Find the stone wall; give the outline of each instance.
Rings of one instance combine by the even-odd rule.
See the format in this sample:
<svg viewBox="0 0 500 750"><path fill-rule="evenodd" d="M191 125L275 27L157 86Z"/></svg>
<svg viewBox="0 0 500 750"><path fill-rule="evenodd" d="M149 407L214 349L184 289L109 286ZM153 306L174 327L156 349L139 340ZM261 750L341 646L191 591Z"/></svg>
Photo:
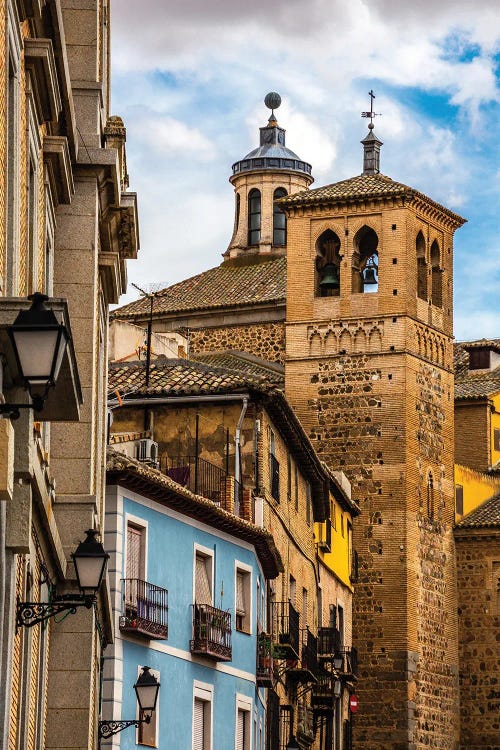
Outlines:
<svg viewBox="0 0 500 750"><path fill-rule="evenodd" d="M500 533L498 529L457 529L455 533L457 554L458 590L460 685L461 750L498 750L500 743L500 654L499 646L500 634L499 622L500 612Z"/></svg>
<svg viewBox="0 0 500 750"><path fill-rule="evenodd" d="M224 326L213 328L190 329L190 349L193 354L226 350L235 350L248 353L266 360L284 364L284 322L272 322L247 325Z"/></svg>

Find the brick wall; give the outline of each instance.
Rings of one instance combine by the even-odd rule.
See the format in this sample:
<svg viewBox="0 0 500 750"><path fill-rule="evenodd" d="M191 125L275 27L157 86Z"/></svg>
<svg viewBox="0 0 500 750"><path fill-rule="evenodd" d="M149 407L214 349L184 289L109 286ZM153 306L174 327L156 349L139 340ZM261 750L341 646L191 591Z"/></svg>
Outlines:
<svg viewBox="0 0 500 750"><path fill-rule="evenodd" d="M500 652L498 647L500 607L499 582L500 578L500 534L498 528L481 530L461 529L456 531L457 564L458 578L460 686L461 750L498 750L500 734Z"/></svg>
<svg viewBox="0 0 500 750"><path fill-rule="evenodd" d="M459 401L455 404L455 462L480 471L486 471L490 464L489 417L489 405L486 401L468 403Z"/></svg>

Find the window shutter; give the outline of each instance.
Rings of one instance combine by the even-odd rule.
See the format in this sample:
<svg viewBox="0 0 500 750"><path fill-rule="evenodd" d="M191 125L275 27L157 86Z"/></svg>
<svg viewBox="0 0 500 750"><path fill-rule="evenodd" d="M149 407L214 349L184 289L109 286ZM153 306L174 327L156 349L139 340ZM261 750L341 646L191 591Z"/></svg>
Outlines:
<svg viewBox="0 0 500 750"><path fill-rule="evenodd" d="M236 739L236 750L245 750L245 712L239 708L237 714Z"/></svg>
<svg viewBox="0 0 500 750"><path fill-rule="evenodd" d="M207 564L207 558L200 555L196 555L195 582L195 600L197 604L205 604L211 606L212 604L212 596L210 583L208 575Z"/></svg>
<svg viewBox="0 0 500 750"><path fill-rule="evenodd" d="M204 703L201 699L195 698L194 702L193 729L193 750L205 750L204 739Z"/></svg>
<svg viewBox="0 0 500 750"><path fill-rule="evenodd" d="M244 576L241 572L237 572L236 585L236 613L243 616L246 614L245 602L244 591Z"/></svg>
<svg viewBox="0 0 500 750"><path fill-rule="evenodd" d="M141 579L141 559L142 537L142 530L128 524L127 529L127 549L126 572L126 578L131 579Z"/></svg>

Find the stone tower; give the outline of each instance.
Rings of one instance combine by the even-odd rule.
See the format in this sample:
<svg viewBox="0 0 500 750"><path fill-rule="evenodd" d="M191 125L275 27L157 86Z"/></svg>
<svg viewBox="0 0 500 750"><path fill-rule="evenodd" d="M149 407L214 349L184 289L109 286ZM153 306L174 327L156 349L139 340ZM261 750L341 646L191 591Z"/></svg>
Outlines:
<svg viewBox="0 0 500 750"><path fill-rule="evenodd" d="M286 393L318 452L331 468L346 471L362 510L353 533L359 557L359 575L355 593L354 641L359 650L360 676L358 688L359 710L354 719L354 747L372 750L454 749L458 747L458 699L455 553L452 532L454 513L453 453L452 249L453 233L465 220L417 191L379 173L381 143L370 124L368 136L363 140L364 166L362 175L324 187L291 195L280 202L288 216L286 344Z"/></svg>
<svg viewBox="0 0 500 750"><path fill-rule="evenodd" d="M232 168L233 173L230 180L235 190L235 214L233 235L224 257L228 259L245 256L273 256L285 254L287 240L286 217L282 209L276 204L276 200L305 189L313 182L310 165L285 146L285 129L279 127L274 111L282 104L279 94L272 92L265 97L265 103L271 110L268 124L260 129L260 145L234 164Z"/></svg>

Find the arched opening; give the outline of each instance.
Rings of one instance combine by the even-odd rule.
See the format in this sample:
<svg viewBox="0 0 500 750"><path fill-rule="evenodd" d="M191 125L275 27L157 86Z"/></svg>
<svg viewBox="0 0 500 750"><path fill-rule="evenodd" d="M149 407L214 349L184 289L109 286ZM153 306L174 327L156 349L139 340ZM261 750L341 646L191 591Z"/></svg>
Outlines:
<svg viewBox="0 0 500 750"><path fill-rule="evenodd" d="M378 291L378 237L375 231L371 227L364 226L357 232L354 242L355 250L353 254L352 267L352 293L373 293Z"/></svg>
<svg viewBox="0 0 500 750"><path fill-rule="evenodd" d="M433 475L431 471L429 471L427 479L427 515L429 519L434 519L434 484Z"/></svg>
<svg viewBox="0 0 500 750"><path fill-rule="evenodd" d="M430 258L431 264L432 300L432 304L438 307L442 307L442 278L443 274L440 259L440 250L438 242L434 240L431 245Z"/></svg>
<svg viewBox="0 0 500 750"><path fill-rule="evenodd" d="M320 235L316 243L316 285L315 283L316 296L324 297L339 296L340 292L340 240L336 233L329 229Z"/></svg>
<svg viewBox="0 0 500 750"><path fill-rule="evenodd" d="M427 274L426 251L426 243L422 231L419 231L416 240L417 273L417 294L418 298L423 299L427 301L428 297L427 292Z"/></svg>
<svg viewBox="0 0 500 750"><path fill-rule="evenodd" d="M234 231L234 235L238 230L239 226L240 214L240 201L241 203L240 194L236 192L235 214Z"/></svg>
<svg viewBox="0 0 500 750"><path fill-rule="evenodd" d="M286 246L286 230L287 226L286 219L286 215L282 208L276 202L277 200L286 196L288 192L283 188L277 188L274 192L273 201L274 199L273 208L273 245L278 246Z"/></svg>
<svg viewBox="0 0 500 750"><path fill-rule="evenodd" d="M261 232L261 194L259 190L253 188L248 195L248 244L251 246L256 245L260 242Z"/></svg>

